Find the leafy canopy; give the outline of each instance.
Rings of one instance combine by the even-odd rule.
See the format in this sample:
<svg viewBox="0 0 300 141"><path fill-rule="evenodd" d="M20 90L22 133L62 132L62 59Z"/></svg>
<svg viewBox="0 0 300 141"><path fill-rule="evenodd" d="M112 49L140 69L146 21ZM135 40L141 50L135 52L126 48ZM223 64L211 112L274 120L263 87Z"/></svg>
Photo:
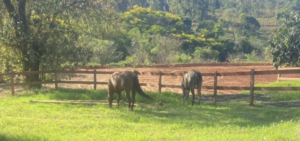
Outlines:
<svg viewBox="0 0 300 141"><path fill-rule="evenodd" d="M287 65L292 66L299 65L299 61L300 57L299 53L300 47L300 12L296 12L298 13L291 13L287 19L287 22L281 26L281 27L274 31L269 42L270 42L270 50L272 54L274 67L277 68L282 65Z"/></svg>

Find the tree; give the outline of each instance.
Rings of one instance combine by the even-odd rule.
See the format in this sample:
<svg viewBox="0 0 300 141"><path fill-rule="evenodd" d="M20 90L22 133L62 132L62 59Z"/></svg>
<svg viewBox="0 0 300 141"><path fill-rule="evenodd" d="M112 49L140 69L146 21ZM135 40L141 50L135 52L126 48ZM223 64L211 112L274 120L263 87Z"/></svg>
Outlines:
<svg viewBox="0 0 300 141"><path fill-rule="evenodd" d="M240 21L241 21L240 30L242 31L242 35L248 37L252 36L257 35L257 32L256 31L261 27L260 23L256 20L257 19L253 17L245 14L241 14L239 17Z"/></svg>
<svg viewBox="0 0 300 141"><path fill-rule="evenodd" d="M291 15L287 18L287 22L274 31L269 42L270 44L270 50L272 54L274 67L277 69L279 66L286 65L292 66L299 65L300 55L300 26L300 12L296 12L298 13L291 13Z"/></svg>
<svg viewBox="0 0 300 141"><path fill-rule="evenodd" d="M83 53L87 52L76 42L79 36L79 32L83 32L82 27L87 27L88 24L82 24L93 19L93 15L102 16L99 11L106 9L104 3L110 0L87 1L85 0L69 0L65 1L47 0L42 1L38 0L26 1L28 0L20 0L16 1L12 0L4 0L0 3L0 7L5 7L5 14L1 13L4 22L0 25L2 34L0 40L2 46L8 47L17 50L21 55L21 65L24 71L37 71L43 68L48 68L55 69L59 68L62 63L67 62L81 62L89 58ZM26 75L26 81L30 82L39 80L39 75ZM98 10L101 4L101 10ZM92 31L88 27L86 33L88 30ZM81 19L77 18L81 15Z"/></svg>
<svg viewBox="0 0 300 141"><path fill-rule="evenodd" d="M22 61L23 71L30 71L28 70L36 71L40 70L41 59L44 55L50 51L54 51L53 48L49 48L49 46L61 46L60 43L69 42L68 38L72 38L76 37L76 35L71 28L62 24L65 20L57 21L58 12L51 11L50 8L54 8L52 2L54 1L33 2L29 3L25 0L20 0L16 2L9 0L3 0L3 3L8 13L7 21L2 27L4 34L1 41L4 45L9 47L14 48L20 51L22 56ZM39 79L37 75L27 76L27 81L35 81ZM61 4L67 7L59 10L63 11L66 10L74 5L78 4L74 2L67 5ZM61 34L64 35L62 40L57 37ZM41 9L42 5L49 6L49 7ZM59 40L51 43L51 40ZM45 15L46 12L52 13Z"/></svg>
<svg viewBox="0 0 300 141"><path fill-rule="evenodd" d="M182 43L180 40L169 37L158 35L154 35L151 41L151 42L154 46L154 48L152 48L151 52L153 55L153 61L160 64L168 64L176 62L177 57L173 54L175 54L180 51L180 50Z"/></svg>

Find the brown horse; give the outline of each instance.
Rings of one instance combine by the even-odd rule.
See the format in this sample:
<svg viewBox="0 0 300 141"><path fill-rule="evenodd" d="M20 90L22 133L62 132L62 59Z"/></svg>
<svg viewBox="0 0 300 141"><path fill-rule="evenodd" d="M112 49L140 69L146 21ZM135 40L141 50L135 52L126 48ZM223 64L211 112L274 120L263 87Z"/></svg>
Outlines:
<svg viewBox="0 0 300 141"><path fill-rule="evenodd" d="M190 90L193 96L192 106L194 103L195 95L194 91L195 87L197 87L198 101L199 105L200 104L201 92L202 83L203 79L202 80L202 75L199 71L195 70L190 70L192 71L189 71L183 75L181 84L183 93L183 103L184 105L184 100L187 100L189 97Z"/></svg>
<svg viewBox="0 0 300 141"><path fill-rule="evenodd" d="M112 107L113 95L115 93L119 94L117 99L118 107L119 109L119 101L121 96L121 92L124 91L126 92L126 96L128 101L128 109L129 107L132 111L133 110L135 99L135 92L137 92L141 95L149 99L154 100L153 98L143 92L139 83L138 76L138 72L136 71L132 72L128 71L123 71L125 72L116 72L112 74L108 82L108 97L109 107ZM132 93L132 99L130 96L130 90Z"/></svg>

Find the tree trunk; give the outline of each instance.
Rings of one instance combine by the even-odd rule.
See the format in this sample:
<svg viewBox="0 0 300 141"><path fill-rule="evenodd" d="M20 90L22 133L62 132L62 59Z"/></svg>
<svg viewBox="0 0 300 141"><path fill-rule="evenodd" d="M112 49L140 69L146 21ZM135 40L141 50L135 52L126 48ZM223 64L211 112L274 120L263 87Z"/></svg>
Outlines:
<svg viewBox="0 0 300 141"><path fill-rule="evenodd" d="M23 64L23 71L39 71L40 65L40 57L38 56L36 56L36 60L32 60L28 54L22 54L24 55ZM29 75L24 75L26 76L25 81L26 82L37 82L42 81L39 78L39 74L27 74ZM31 85L30 88L35 87L40 88L41 86L41 84L37 84L35 85Z"/></svg>
<svg viewBox="0 0 300 141"><path fill-rule="evenodd" d="M11 0L3 0L5 6L7 10L12 21L15 23L14 28L16 32L16 36L19 40L19 43L17 48L21 50L22 51L23 59L23 71L39 71L40 61L41 57L41 53L39 51L39 46L35 45L30 45L27 41L26 36L28 36L28 31L29 29L27 21L28 18L26 14L26 4L27 0L18 0L16 4L14 5ZM39 76L39 74L29 74L27 75L26 76L26 82L36 82L40 81ZM28 54L28 48L26 48L28 45L32 47L33 51L34 51L34 57L31 57L33 54ZM39 87L42 85L40 84L36 85L32 85L29 87Z"/></svg>

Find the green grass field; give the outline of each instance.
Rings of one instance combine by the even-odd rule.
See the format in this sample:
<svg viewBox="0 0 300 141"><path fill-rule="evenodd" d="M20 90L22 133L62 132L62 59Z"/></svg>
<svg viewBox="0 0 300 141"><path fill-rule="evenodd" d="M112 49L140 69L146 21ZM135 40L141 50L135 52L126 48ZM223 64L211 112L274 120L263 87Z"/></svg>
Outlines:
<svg viewBox="0 0 300 141"><path fill-rule="evenodd" d="M106 91L102 90L71 90L61 89L57 90L43 89L36 93L32 91L23 92L17 96L0 98L0 140L19 140L30 141L35 140L39 141L44 140L99 140L151 140L155 141L160 140L180 140L224 141L242 140L251 141L265 140L270 141L286 141L300 140L300 108L284 108L272 106L262 105L252 107L248 106L248 99L236 100L228 102L221 102L214 106L211 101L202 102L201 105L182 105L181 95L173 93L149 93L150 95L163 102L165 106L156 105L153 107L135 107L133 111L129 111L126 105L122 104L120 108L108 108L108 105L51 104L41 103L31 103L30 100L106 100ZM136 101L140 103L155 104L156 102L149 101L143 98L138 95ZM284 93L267 93L278 100L285 96L279 96ZM300 100L299 96L293 96L292 100ZM274 83L273 85L286 85L279 83ZM126 100L124 94L121 99Z"/></svg>

